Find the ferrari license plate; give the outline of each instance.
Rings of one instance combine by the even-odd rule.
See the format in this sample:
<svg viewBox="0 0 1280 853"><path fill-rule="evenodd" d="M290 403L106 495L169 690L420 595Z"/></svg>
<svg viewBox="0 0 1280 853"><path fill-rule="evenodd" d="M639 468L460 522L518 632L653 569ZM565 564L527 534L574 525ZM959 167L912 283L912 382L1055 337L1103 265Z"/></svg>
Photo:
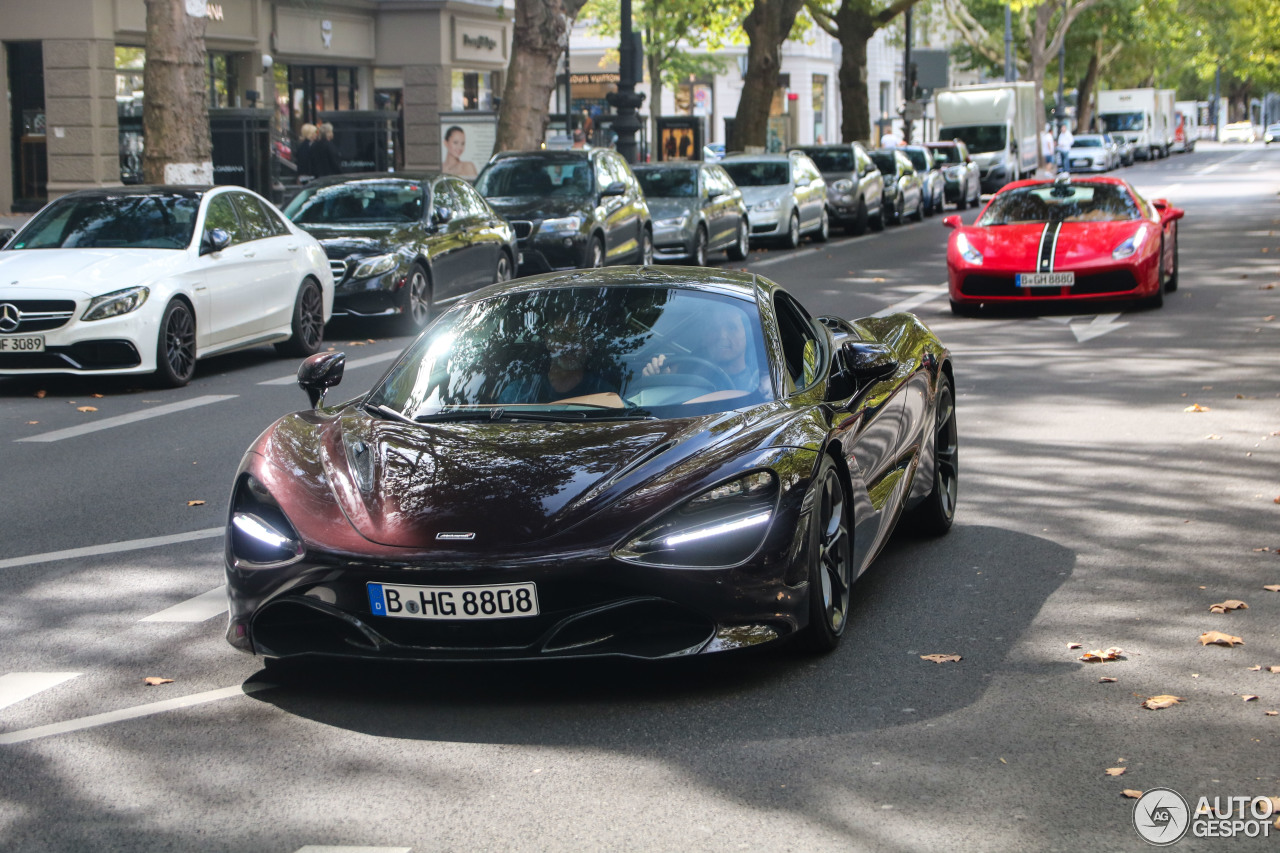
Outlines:
<svg viewBox="0 0 1280 853"><path fill-rule="evenodd" d="M0 337L0 353L28 353L45 351L45 338L41 334L32 336Z"/></svg>
<svg viewBox="0 0 1280 853"><path fill-rule="evenodd" d="M478 586L426 586L367 583L370 610L374 615L401 618L439 620L477 620L525 617L539 615L539 609L535 583L521 583Z"/></svg>
<svg viewBox="0 0 1280 853"><path fill-rule="evenodd" d="M1041 287L1069 287L1074 285L1074 272L1066 272L1036 273L1023 273L1016 276L1016 286L1020 288Z"/></svg>

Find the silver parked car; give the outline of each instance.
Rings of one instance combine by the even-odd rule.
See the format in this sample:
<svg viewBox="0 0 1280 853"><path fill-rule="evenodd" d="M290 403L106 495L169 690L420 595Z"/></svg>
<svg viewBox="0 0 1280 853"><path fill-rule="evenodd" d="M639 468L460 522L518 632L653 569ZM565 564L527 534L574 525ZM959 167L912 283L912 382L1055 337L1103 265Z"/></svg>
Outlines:
<svg viewBox="0 0 1280 853"><path fill-rule="evenodd" d="M1110 170L1117 159L1117 153L1107 143L1106 139L1100 134L1083 134L1075 136L1068 154L1068 169L1073 172L1087 172L1091 171L1102 172Z"/></svg>
<svg viewBox="0 0 1280 853"><path fill-rule="evenodd" d="M940 161L935 160L932 150L924 146L907 146L902 148L921 178L925 212L927 216L942 211L945 199L945 178Z"/></svg>
<svg viewBox="0 0 1280 853"><path fill-rule="evenodd" d="M877 231L883 230L885 223L883 208L883 178L861 144L854 142L850 143L804 146L795 148L811 158L820 170L827 185L829 214L832 220L854 234L864 234L868 226Z"/></svg>
<svg viewBox="0 0 1280 853"><path fill-rule="evenodd" d="M708 252L725 250L730 260L743 260L749 251L750 223L742 192L719 164L690 161L678 161L634 167L633 171L643 190L650 209L654 230L654 254L657 259L683 260L698 266L706 265Z"/></svg>
<svg viewBox="0 0 1280 853"><path fill-rule="evenodd" d="M817 167L809 157L799 151L783 154L737 154L726 157L719 163L739 187L748 206L752 240L774 240L793 248L799 244L802 234L812 234L817 241L827 241L829 234L829 218L827 206L827 185Z"/></svg>
<svg viewBox="0 0 1280 853"><path fill-rule="evenodd" d="M885 179L884 200L887 220L894 224L900 224L910 215L920 222L924 216L924 199L921 180L913 165L901 148L881 148L869 153Z"/></svg>
<svg viewBox="0 0 1280 853"><path fill-rule="evenodd" d="M1117 165L1122 166L1130 166L1134 164L1136 155L1133 143L1122 135L1120 134L1103 133L1102 136L1113 146L1117 159Z"/></svg>

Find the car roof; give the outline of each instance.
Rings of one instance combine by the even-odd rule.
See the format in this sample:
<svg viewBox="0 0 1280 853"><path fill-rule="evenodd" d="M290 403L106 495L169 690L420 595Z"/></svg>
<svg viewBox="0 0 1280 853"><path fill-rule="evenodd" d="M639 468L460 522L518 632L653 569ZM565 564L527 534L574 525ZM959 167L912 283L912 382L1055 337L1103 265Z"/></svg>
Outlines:
<svg viewBox="0 0 1280 853"><path fill-rule="evenodd" d="M687 168L694 168L712 165L715 165L704 161L694 160L680 160L676 161L666 161L651 163L636 164L631 167L633 171L655 171L664 169Z"/></svg>
<svg viewBox="0 0 1280 853"><path fill-rule="evenodd" d="M1131 189L1127 181L1121 178L1101 175L1079 175L1071 174L1070 182L1074 184L1109 184ZM1055 183L1056 178L1041 179L1037 178L1008 183L999 190L997 194L1020 188L1051 185Z"/></svg>
<svg viewBox="0 0 1280 853"><path fill-rule="evenodd" d="M500 160L526 158L562 161L589 159L593 153L607 149L537 149L502 151L494 154L490 161L492 163Z"/></svg>
<svg viewBox="0 0 1280 853"><path fill-rule="evenodd" d="M208 185L127 185L129 186L105 187L78 190L61 197L84 198L101 198L125 196L177 196L199 198L219 187ZM245 189L241 187L231 187L235 189Z"/></svg>
<svg viewBox="0 0 1280 853"><path fill-rule="evenodd" d="M730 154L720 161L721 163L730 162L773 162L786 163L790 162L792 153L804 153L802 152L789 152L782 153L756 153L752 154L744 153L738 153Z"/></svg>
<svg viewBox="0 0 1280 853"><path fill-rule="evenodd" d="M413 172L375 172L345 173L313 179L303 186L303 190L315 186L324 186L366 180L397 180L423 182L431 181L443 175L439 172Z"/></svg>
<svg viewBox="0 0 1280 853"><path fill-rule="evenodd" d="M458 304L468 304L504 294L553 289L564 289L576 287L604 288L613 287L655 287L685 289L724 295L753 302L777 289L776 284L753 273L713 268L617 266L605 268L547 273L488 286L461 299Z"/></svg>

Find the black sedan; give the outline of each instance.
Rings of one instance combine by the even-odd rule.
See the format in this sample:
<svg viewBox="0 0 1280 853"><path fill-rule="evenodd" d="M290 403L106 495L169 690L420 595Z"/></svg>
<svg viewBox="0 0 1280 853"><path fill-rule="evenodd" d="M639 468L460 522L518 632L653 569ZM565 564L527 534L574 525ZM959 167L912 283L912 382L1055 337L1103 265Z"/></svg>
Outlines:
<svg viewBox="0 0 1280 853"><path fill-rule="evenodd" d="M403 332L417 333L439 308L483 286L512 278L518 259L513 228L464 180L439 174L369 173L336 176L313 181L284 210L290 219L318 239L330 260L335 285L334 316L396 316Z"/></svg>
<svg viewBox="0 0 1280 853"><path fill-rule="evenodd" d="M370 391L329 406L323 396L342 377L342 353L313 355L298 371L314 407L276 420L249 448L234 479L225 539L230 615L227 639L237 649L266 657L268 665L317 656L425 660L514 660L606 656L655 659L723 651L792 638L811 650L830 650L846 630L852 584L885 544L900 517L915 533L943 534L953 525L958 479L954 380L949 352L913 314L863 319L814 318L784 289L755 275L683 267L622 269L538 276L484 289L442 313Z"/></svg>

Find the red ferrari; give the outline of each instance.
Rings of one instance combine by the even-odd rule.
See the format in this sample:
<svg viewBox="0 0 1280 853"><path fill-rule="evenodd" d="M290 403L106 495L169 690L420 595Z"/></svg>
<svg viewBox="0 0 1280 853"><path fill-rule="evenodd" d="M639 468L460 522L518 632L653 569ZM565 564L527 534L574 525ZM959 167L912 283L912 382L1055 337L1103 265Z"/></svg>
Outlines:
<svg viewBox="0 0 1280 853"><path fill-rule="evenodd" d="M971 314L978 306L1049 301L1135 301L1154 308L1162 305L1164 294L1176 290L1178 275L1177 222L1185 213L1162 199L1147 202L1124 180L1112 177L1075 178L1066 173L1051 180L1027 180L1009 184L993 196L972 226L964 226L959 215L946 217L942 223L952 229L946 256L952 313Z"/></svg>

